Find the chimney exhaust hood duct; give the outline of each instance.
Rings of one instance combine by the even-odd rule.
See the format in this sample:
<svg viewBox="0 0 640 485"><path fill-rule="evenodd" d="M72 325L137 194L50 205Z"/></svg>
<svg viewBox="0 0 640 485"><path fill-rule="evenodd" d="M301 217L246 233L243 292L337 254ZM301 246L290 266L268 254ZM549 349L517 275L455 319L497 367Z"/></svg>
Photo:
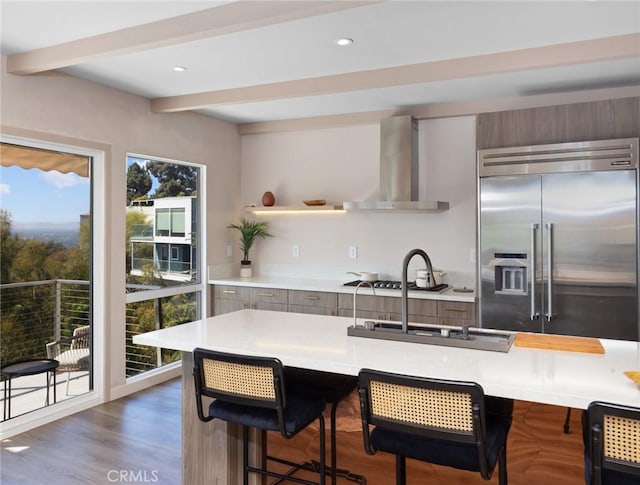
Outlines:
<svg viewBox="0 0 640 485"><path fill-rule="evenodd" d="M449 202L435 201L418 201L418 128L417 121L410 116L397 116L381 120L380 129L380 201L343 202L343 208L347 210L374 211L418 211L439 212L449 209Z"/></svg>

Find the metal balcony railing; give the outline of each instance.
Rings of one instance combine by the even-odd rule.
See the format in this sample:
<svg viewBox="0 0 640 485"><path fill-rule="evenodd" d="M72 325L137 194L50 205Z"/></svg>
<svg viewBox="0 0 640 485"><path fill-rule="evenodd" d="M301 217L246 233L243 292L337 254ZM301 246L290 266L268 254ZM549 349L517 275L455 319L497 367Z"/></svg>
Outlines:
<svg viewBox="0 0 640 485"><path fill-rule="evenodd" d="M70 280L47 280L34 282L7 284L0 285L0 362L2 366L10 362L22 359L46 358L46 344L62 337L70 337L78 326L90 325L90 289L88 281Z"/></svg>
<svg viewBox="0 0 640 485"><path fill-rule="evenodd" d="M154 236L153 235L153 224L131 224L131 233L130 238L136 240L152 240Z"/></svg>
<svg viewBox="0 0 640 485"><path fill-rule="evenodd" d="M198 319L198 292L192 292L156 299L130 303L126 304L126 376L130 377L152 369L157 368L180 359L180 352L171 350L133 344L132 340L133 336L158 329L173 326L192 321Z"/></svg>
<svg viewBox="0 0 640 485"><path fill-rule="evenodd" d="M2 367L16 360L46 358L46 344L62 337L70 337L78 326L91 325L90 301L91 292L89 282L61 279L0 285L0 363ZM190 293L127 304L126 311L126 373L128 377L180 359L179 353L163 349L132 344L133 335L197 319L198 306L196 293ZM155 287L144 287L151 290Z"/></svg>

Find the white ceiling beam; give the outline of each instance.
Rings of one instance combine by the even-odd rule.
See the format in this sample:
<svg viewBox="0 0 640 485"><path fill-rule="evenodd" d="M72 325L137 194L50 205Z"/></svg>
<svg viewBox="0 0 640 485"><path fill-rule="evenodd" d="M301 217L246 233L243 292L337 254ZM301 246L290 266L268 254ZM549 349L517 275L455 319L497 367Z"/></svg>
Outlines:
<svg viewBox="0 0 640 485"><path fill-rule="evenodd" d="M604 88L531 95L483 99L478 100L428 104L421 106L389 110L378 110L354 113L327 115L312 117L260 122L242 123L238 125L239 135L247 135L279 132L311 130L378 123L385 118L401 115L410 115L419 120L426 119L476 115L482 113L531 108L616 99L640 97L640 84L636 85L612 88Z"/></svg>
<svg viewBox="0 0 640 485"><path fill-rule="evenodd" d="M332 1L283 0L279 1L239 1L175 17L47 47L8 56L7 67L9 74L28 75L61 68L99 59L121 55L208 38L335 12L380 3L381 0L338 0Z"/></svg>
<svg viewBox="0 0 640 485"><path fill-rule="evenodd" d="M177 112L235 104L250 103L313 96L431 82L535 69L588 63L633 57L640 57L640 33L610 37L461 58L422 63L296 80L152 99L150 108L155 112Z"/></svg>

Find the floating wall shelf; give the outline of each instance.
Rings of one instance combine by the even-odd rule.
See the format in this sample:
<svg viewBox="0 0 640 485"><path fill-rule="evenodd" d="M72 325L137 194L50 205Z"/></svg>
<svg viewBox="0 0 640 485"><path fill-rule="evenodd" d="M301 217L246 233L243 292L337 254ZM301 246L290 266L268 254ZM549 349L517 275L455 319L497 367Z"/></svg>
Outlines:
<svg viewBox="0 0 640 485"><path fill-rule="evenodd" d="M245 207L245 210L254 214L267 214L290 213L341 213L346 212L341 205L319 205L317 206L290 206L252 207Z"/></svg>

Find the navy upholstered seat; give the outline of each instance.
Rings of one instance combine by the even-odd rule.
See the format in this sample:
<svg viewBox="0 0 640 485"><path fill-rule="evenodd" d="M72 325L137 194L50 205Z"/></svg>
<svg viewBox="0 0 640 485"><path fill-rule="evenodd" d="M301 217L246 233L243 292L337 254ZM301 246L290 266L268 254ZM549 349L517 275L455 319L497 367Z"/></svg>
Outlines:
<svg viewBox="0 0 640 485"><path fill-rule="evenodd" d="M277 410L227 402L223 400L214 400L209 407L209 416L225 421L265 430L280 431L280 422ZM294 395L286 393L286 406L283 410L282 419L286 433L285 437L291 437L317 419L325 407L325 401L317 398L311 399L307 397Z"/></svg>
<svg viewBox="0 0 640 485"><path fill-rule="evenodd" d="M482 387L475 383L413 377L364 369L360 374L359 387L365 448L369 455L381 451L396 455L396 484L402 485L406 483L406 458L477 472L485 479L490 479L496 464L499 464L499 484L507 485L506 460L506 443L512 420L513 400L485 396ZM370 425L376 426L371 431Z"/></svg>
<svg viewBox="0 0 640 485"><path fill-rule="evenodd" d="M599 402L592 402L583 417L583 435L585 443L585 480L587 485L636 485L640 483L640 408L609 403Z"/></svg>
<svg viewBox="0 0 640 485"><path fill-rule="evenodd" d="M216 419L242 426L243 446L243 483L247 485L249 472L310 485L325 485L325 445L323 412L326 405L325 398L309 393L297 393L287 389L282 363L276 358L236 355L196 348L193 353L197 412L200 420L206 422ZM320 420L320 432L319 483L293 476L300 468L297 463L267 455L266 459L288 465L292 471L284 474L250 465L248 457L248 429L254 428L264 431L279 431L283 437L290 438L316 420ZM214 399L208 407L208 415L204 414L202 399L203 395Z"/></svg>

